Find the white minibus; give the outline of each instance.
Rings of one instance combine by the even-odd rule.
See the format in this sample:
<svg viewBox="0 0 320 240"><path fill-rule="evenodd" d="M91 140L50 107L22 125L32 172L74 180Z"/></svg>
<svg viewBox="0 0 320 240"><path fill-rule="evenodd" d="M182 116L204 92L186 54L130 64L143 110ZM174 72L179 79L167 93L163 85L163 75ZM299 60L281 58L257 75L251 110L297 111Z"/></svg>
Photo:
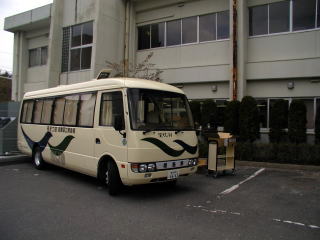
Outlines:
<svg viewBox="0 0 320 240"><path fill-rule="evenodd" d="M198 142L188 101L183 91L173 86L149 80L126 78L109 78L105 79L96 79L86 82L69 85L63 85L53 88L26 93L22 102L18 127L18 147L20 151L32 157L34 166L38 169L43 169L47 163L52 164L98 178L107 184L110 195L117 194L122 185L132 185L163 182L175 183L179 177L186 176L196 172L198 160Z"/></svg>

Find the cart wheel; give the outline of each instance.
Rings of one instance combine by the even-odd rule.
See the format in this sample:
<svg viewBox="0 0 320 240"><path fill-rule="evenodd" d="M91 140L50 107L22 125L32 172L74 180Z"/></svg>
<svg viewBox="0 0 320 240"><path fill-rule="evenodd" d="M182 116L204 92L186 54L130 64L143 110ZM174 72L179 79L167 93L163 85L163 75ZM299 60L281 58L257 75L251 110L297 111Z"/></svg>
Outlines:
<svg viewBox="0 0 320 240"><path fill-rule="evenodd" d="M213 177L216 178L218 178L218 171L214 171L213 173Z"/></svg>
<svg viewBox="0 0 320 240"><path fill-rule="evenodd" d="M232 169L231 174L234 175L236 174L236 170L234 169Z"/></svg>

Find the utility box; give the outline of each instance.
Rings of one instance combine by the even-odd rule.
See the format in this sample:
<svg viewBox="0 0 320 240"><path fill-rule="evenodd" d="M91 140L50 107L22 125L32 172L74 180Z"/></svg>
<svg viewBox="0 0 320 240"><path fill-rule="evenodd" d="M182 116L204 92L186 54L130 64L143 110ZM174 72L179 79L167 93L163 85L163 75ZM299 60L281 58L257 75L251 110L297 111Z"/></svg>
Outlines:
<svg viewBox="0 0 320 240"><path fill-rule="evenodd" d="M235 171L235 158L234 160L236 139L229 133L218 132L216 137L213 138L209 137L208 139L209 143L208 156L208 173L213 174L214 178L218 176L219 172L225 173L227 171L231 171L234 175Z"/></svg>

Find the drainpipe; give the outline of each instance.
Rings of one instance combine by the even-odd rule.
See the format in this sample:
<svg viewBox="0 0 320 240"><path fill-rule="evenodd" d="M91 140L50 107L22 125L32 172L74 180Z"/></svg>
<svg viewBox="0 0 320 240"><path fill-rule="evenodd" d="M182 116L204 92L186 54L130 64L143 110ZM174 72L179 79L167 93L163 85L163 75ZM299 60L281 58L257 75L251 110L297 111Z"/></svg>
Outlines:
<svg viewBox="0 0 320 240"><path fill-rule="evenodd" d="M125 0L125 27L124 44L124 76L127 77L128 77L128 72L129 52L129 36L130 12L130 0Z"/></svg>
<svg viewBox="0 0 320 240"><path fill-rule="evenodd" d="M233 100L237 100L238 94L237 95L238 89L238 66L237 57L238 59L237 49L238 45L237 40L237 0L233 0L233 17L232 15L233 21L233 36L232 40L233 48L232 46L233 51L232 64L233 64L232 69L232 98Z"/></svg>

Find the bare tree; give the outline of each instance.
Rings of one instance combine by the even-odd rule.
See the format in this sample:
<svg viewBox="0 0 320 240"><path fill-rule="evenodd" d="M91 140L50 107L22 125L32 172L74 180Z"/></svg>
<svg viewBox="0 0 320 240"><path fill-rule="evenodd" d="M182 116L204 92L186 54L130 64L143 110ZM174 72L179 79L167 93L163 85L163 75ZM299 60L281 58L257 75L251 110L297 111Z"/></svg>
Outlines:
<svg viewBox="0 0 320 240"><path fill-rule="evenodd" d="M141 78L161 82L160 75L163 71L159 69L155 68L155 64L149 62L153 55L153 52L150 52L147 56L141 63L134 64L130 63L127 67L127 61L125 60L120 61L120 63L117 63L106 61L107 65L107 67L111 69L111 75L114 77L124 77Z"/></svg>

